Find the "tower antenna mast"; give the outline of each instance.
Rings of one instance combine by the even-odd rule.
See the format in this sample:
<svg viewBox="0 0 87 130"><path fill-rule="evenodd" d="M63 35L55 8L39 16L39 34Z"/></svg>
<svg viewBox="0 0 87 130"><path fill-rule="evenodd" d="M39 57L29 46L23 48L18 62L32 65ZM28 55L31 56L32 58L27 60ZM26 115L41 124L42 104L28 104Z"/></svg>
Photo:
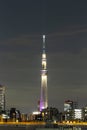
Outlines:
<svg viewBox="0 0 87 130"><path fill-rule="evenodd" d="M45 35L43 35L43 49L45 49Z"/></svg>

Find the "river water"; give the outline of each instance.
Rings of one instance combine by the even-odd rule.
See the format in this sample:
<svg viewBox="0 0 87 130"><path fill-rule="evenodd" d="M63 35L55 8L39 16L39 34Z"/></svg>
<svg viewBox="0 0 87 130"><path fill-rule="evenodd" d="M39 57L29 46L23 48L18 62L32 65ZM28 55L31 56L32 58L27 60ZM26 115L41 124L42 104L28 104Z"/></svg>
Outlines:
<svg viewBox="0 0 87 130"><path fill-rule="evenodd" d="M22 127L24 126L0 126L0 130L87 130L87 127L80 128L80 127L66 128L62 127L56 128L38 128L31 126L33 127L26 126Z"/></svg>

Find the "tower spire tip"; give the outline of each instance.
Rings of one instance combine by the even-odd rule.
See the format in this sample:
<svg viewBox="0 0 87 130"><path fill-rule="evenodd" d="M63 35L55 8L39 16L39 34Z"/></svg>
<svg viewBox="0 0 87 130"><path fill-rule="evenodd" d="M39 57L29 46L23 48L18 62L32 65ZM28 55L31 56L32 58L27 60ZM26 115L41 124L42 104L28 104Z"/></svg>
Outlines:
<svg viewBox="0 0 87 130"><path fill-rule="evenodd" d="M43 48L45 48L45 35L43 35Z"/></svg>

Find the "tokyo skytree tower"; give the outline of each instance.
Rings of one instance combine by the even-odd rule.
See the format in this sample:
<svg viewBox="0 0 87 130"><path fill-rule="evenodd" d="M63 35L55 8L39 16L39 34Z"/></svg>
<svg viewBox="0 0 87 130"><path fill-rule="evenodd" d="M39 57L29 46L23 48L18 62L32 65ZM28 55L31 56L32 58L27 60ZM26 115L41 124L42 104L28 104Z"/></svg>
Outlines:
<svg viewBox="0 0 87 130"><path fill-rule="evenodd" d="M40 112L43 108L44 109L48 107L48 103L47 92L47 61L45 47L45 35L43 35L43 45L42 58L41 62L42 66L41 73L41 91L40 104Z"/></svg>

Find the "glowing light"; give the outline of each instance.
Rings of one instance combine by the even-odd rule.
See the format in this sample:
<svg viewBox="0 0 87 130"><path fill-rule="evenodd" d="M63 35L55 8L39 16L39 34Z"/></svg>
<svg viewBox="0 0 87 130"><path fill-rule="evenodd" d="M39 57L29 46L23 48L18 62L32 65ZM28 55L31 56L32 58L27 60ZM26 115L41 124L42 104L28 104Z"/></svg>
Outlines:
<svg viewBox="0 0 87 130"><path fill-rule="evenodd" d="M32 113L34 114L32 115L36 115L40 114L40 112L36 111Z"/></svg>
<svg viewBox="0 0 87 130"><path fill-rule="evenodd" d="M45 39L45 35L43 35L43 39Z"/></svg>
<svg viewBox="0 0 87 130"><path fill-rule="evenodd" d="M5 119L9 119L9 116L5 114L2 114L2 118Z"/></svg>
<svg viewBox="0 0 87 130"><path fill-rule="evenodd" d="M44 60L42 63L42 68L45 69L46 69L46 62Z"/></svg>
<svg viewBox="0 0 87 130"><path fill-rule="evenodd" d="M47 80L47 76L45 75L43 76L42 77L42 81L46 81Z"/></svg>
<svg viewBox="0 0 87 130"><path fill-rule="evenodd" d="M43 48L45 48L45 35L43 35Z"/></svg>
<svg viewBox="0 0 87 130"><path fill-rule="evenodd" d="M82 119L82 109L74 109L74 118L77 119Z"/></svg>
<svg viewBox="0 0 87 130"><path fill-rule="evenodd" d="M46 66L46 61L42 61L42 64Z"/></svg>
<svg viewBox="0 0 87 130"><path fill-rule="evenodd" d="M42 54L42 59L46 59L46 54Z"/></svg>

